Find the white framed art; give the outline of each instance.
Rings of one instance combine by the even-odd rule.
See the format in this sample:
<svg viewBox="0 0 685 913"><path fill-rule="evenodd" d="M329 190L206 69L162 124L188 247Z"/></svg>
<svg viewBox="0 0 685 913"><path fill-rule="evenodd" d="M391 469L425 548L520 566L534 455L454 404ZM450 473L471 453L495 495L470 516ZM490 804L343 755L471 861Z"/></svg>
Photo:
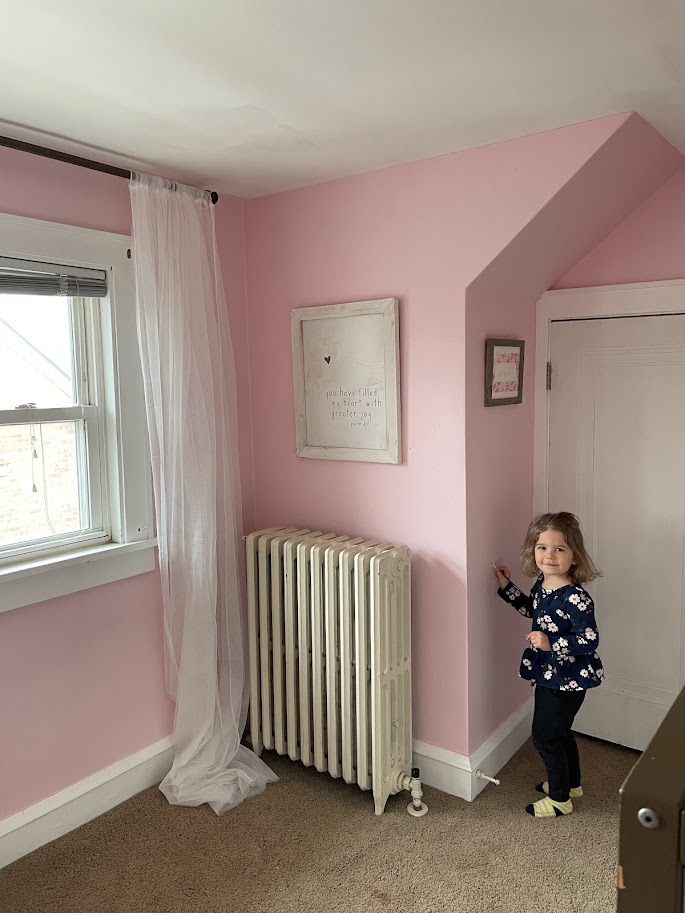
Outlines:
<svg viewBox="0 0 685 913"><path fill-rule="evenodd" d="M307 458L394 463L401 463L399 364L399 318L397 298L384 299L293 309L291 313L292 346L296 425L296 448L298 456Z"/></svg>

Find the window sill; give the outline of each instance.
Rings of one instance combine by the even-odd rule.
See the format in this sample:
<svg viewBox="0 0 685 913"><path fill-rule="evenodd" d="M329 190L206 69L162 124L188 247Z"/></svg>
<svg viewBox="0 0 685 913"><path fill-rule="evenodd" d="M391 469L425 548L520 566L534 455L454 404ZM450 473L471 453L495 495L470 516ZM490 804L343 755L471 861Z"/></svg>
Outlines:
<svg viewBox="0 0 685 913"><path fill-rule="evenodd" d="M154 570L156 539L147 539L142 541L123 544L119 543L109 543L37 560L27 561L0 568L0 613L66 595Z"/></svg>

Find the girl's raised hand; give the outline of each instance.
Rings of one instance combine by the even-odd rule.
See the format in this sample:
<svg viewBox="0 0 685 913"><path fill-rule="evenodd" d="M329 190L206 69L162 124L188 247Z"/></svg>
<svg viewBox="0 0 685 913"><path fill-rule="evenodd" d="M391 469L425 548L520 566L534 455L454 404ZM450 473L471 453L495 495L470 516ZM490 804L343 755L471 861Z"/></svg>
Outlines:
<svg viewBox="0 0 685 913"><path fill-rule="evenodd" d="M495 566L493 563L494 574L501 589L505 588L510 581L510 572L508 567L504 565L500 566Z"/></svg>

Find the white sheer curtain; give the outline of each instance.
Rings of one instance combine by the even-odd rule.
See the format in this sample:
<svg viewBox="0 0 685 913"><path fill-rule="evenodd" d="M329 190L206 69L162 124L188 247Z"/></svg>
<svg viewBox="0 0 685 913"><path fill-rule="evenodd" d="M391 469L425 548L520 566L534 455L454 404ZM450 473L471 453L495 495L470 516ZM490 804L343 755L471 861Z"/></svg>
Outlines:
<svg viewBox="0 0 685 913"><path fill-rule="evenodd" d="M172 804L195 806L206 802L219 815L277 779L263 762L240 743L247 711L244 627L242 520L237 441L237 403L234 361L215 236L214 209L206 191L135 173L130 184L132 209L139 337L151 449L165 622L166 689L176 703L174 765L160 787Z"/></svg>

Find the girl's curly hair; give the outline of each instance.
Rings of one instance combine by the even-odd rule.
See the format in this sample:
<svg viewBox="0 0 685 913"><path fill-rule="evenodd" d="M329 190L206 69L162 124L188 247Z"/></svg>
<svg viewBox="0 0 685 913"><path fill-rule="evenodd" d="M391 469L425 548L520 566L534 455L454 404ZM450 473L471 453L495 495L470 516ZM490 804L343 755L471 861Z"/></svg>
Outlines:
<svg viewBox="0 0 685 913"><path fill-rule="evenodd" d="M585 547L581 530L577 517L570 512L543 513L532 519L527 532L521 557L522 570L526 576L535 577L540 573L535 561L535 547L540 534L547 530L554 530L563 534L567 543L573 554L573 563L569 572L574 582L581 585L592 581L602 576L602 572L594 564Z"/></svg>

